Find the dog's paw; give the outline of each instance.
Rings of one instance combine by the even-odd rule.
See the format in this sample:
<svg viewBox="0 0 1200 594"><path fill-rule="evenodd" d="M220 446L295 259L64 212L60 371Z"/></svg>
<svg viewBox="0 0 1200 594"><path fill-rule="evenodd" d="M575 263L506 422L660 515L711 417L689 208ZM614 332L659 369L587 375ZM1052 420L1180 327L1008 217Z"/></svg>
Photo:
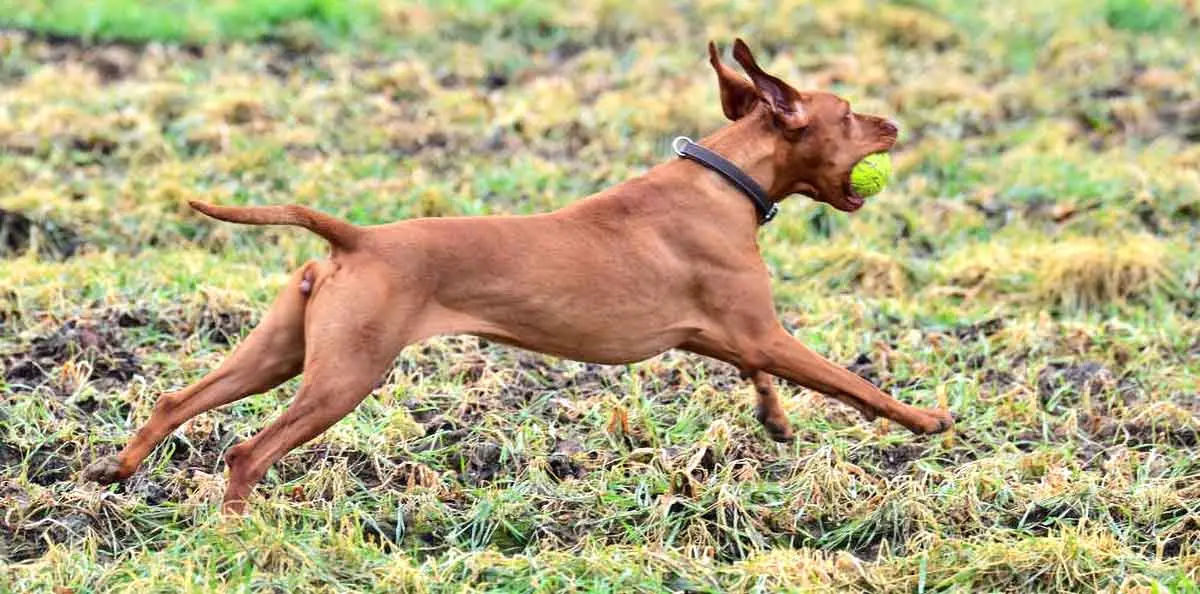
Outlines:
<svg viewBox="0 0 1200 594"><path fill-rule="evenodd" d="M124 473L117 457L113 456L109 456L96 461L89 465L82 471L81 476L83 480L94 482L104 485L111 484L122 480L128 477L128 473Z"/></svg>
<svg viewBox="0 0 1200 594"><path fill-rule="evenodd" d="M950 411L942 409L931 409L924 411L925 418L918 432L926 434L937 434L947 431L953 427L956 420L954 416Z"/></svg>
<svg viewBox="0 0 1200 594"><path fill-rule="evenodd" d="M786 417L781 411L776 414L771 414L759 407L756 413L756 418L760 422L770 438L775 441L781 443L791 443L794 439L794 433Z"/></svg>
<svg viewBox="0 0 1200 594"><path fill-rule="evenodd" d="M790 443L794 441L795 437L791 427L783 427L782 429L769 426L765 426L768 436L774 441L781 443Z"/></svg>
<svg viewBox="0 0 1200 594"><path fill-rule="evenodd" d="M227 518L233 518L247 515L248 507L247 502L242 498L236 498L234 499L227 499L222 502L221 511L223 516Z"/></svg>

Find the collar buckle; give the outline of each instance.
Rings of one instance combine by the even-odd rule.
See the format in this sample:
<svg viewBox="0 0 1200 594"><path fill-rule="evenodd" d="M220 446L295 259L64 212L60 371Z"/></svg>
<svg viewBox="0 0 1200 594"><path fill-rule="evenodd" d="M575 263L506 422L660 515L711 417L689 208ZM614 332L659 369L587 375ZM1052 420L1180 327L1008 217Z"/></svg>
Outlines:
<svg viewBox="0 0 1200 594"><path fill-rule="evenodd" d="M684 148L689 145L695 143L692 139L686 136L681 135L674 138L670 146L677 156L684 157Z"/></svg>
<svg viewBox="0 0 1200 594"><path fill-rule="evenodd" d="M776 202L771 204L769 208L765 214L763 214L760 224L765 224L771 221L775 218L778 213L780 209L779 204Z"/></svg>

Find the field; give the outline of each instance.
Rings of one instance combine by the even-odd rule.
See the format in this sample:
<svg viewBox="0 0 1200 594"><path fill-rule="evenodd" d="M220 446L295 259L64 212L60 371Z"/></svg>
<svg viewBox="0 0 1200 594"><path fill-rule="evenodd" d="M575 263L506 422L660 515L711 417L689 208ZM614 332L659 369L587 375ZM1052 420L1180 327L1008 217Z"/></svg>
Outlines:
<svg viewBox="0 0 1200 594"><path fill-rule="evenodd" d="M1200 58L1200 11L1188 0L1016 0L1008 2L812 0L662 2L487 0L405 1L0 0L0 509L0 591L22 592L741 592L873 591L892 592L1199 592L1200 577ZM798 440L787 446L770 441L753 417L753 389L722 364L674 352L627 368L589 365L529 354L464 336L438 339L406 349L385 381L352 416L278 463L257 491L247 518L222 518L223 450L253 435L285 407L298 382L196 418L171 436L128 483L102 488L77 478L88 461L115 452L148 416L158 394L202 378L252 328L295 266L326 253L325 244L304 230L223 225L189 211L188 198L240 204L303 203L366 225L419 216L538 212L568 204L669 159L674 135L701 136L725 124L704 46L712 38L727 50L737 35L747 39L767 69L799 87L830 89L901 124L896 183L852 216L795 196L760 234L781 318L797 338L909 403L949 406L960 420L949 435L919 438L805 390L780 385Z"/></svg>

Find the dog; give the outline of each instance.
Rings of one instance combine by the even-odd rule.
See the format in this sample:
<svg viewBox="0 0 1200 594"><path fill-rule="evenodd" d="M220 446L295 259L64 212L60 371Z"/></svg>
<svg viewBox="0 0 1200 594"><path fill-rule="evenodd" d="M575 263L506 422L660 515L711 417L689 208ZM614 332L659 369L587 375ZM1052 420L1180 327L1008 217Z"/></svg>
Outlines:
<svg viewBox="0 0 1200 594"><path fill-rule="evenodd" d="M303 226L328 241L332 251L328 259L309 261L296 270L262 321L217 369L190 387L160 396L150 418L118 454L91 463L82 478L106 485L130 477L160 441L187 420L203 412L270 389L303 372L303 383L286 412L254 437L229 449L225 455L229 478L222 509L233 514L244 511L247 496L273 463L348 415L378 383L404 347L437 335L466 334L567 359L604 364L626 364L676 348L731 363L757 392L756 416L772 439L786 443L794 436L772 380L775 376L843 401L869 419L883 416L921 435L947 431L955 422L948 410L919 408L902 402L802 345L777 321L767 269L757 248L756 231L786 197L798 193L850 213L865 203L850 187L850 171L864 156L893 149L899 128L886 118L854 112L846 100L826 92L801 92L760 68L745 42L737 38L732 55L750 77L746 79L721 61L716 45L709 42L709 59L718 79L722 110L731 123L699 141L675 146L684 158L668 161L637 177L553 212L524 216L422 218L375 226L357 226L299 205L228 207L191 201L191 207L215 219L250 225Z"/></svg>

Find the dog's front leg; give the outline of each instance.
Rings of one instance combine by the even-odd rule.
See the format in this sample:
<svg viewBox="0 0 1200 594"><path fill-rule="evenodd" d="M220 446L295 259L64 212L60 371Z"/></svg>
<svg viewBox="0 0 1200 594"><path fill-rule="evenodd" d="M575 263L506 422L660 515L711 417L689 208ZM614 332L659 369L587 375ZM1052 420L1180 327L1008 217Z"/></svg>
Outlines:
<svg viewBox="0 0 1200 594"><path fill-rule="evenodd" d="M760 333L745 333L707 332L694 342L684 347L689 350L724 360L737 366L744 377L753 379L759 394L759 418L773 438L791 435L790 427L785 433L780 432L779 419L786 428L786 419L770 384L770 374L838 399L858 410L868 419L882 416L898 423L916 433L929 434L942 432L953 426L954 418L945 410L920 408L898 401L866 380L835 364L809 349L793 337L781 326L776 325Z"/></svg>
<svg viewBox="0 0 1200 594"><path fill-rule="evenodd" d="M931 434L945 431L953 426L953 416L946 410L920 408L899 401L859 376L831 362L809 349L793 337L783 327L778 327L760 344L762 349L756 349L760 358L759 363L765 371L843 401L858 409L869 419L877 415L890 419L919 434Z"/></svg>

